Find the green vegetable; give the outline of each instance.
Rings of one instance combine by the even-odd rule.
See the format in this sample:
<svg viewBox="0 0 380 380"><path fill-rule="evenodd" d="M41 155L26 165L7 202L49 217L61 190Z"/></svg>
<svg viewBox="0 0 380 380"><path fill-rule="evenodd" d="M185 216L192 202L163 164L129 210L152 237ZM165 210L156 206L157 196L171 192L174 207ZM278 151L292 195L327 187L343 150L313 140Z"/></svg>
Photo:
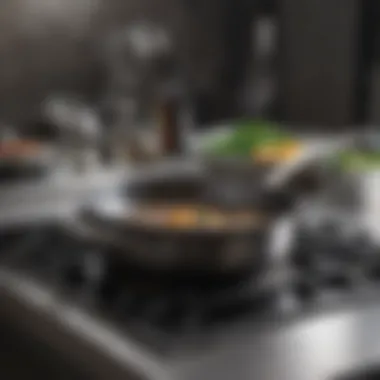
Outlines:
<svg viewBox="0 0 380 380"><path fill-rule="evenodd" d="M353 171L357 171L371 169L380 169L380 152L370 152L350 151L346 151L340 155L334 160L337 165L344 170Z"/></svg>
<svg viewBox="0 0 380 380"><path fill-rule="evenodd" d="M277 124L263 121L243 121L237 125L231 135L221 141L215 142L206 147L206 153L210 155L226 157L227 156L234 156L243 157L250 156L254 150L264 145L271 143L275 143L289 138L289 135L285 132L280 130Z"/></svg>

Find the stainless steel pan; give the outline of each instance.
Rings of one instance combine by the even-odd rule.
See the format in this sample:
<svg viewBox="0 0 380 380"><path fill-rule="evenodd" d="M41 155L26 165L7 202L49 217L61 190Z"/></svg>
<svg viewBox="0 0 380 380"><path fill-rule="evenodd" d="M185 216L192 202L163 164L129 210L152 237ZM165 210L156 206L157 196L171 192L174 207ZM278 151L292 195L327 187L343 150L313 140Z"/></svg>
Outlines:
<svg viewBox="0 0 380 380"><path fill-rule="evenodd" d="M84 207L68 225L71 231L83 238L111 245L115 248L115 252L119 254L127 261L152 269L213 274L231 274L247 272L260 274L270 260L266 247L267 240L274 222L280 213L284 212L284 194L262 194L260 198L255 197L255 203L245 205L266 214L265 221L259 225L243 229L204 229L198 228L178 230L166 227L154 227L135 223L128 217L128 213L139 204L152 202L197 203L205 201L204 185L207 180L207 171L176 174L168 173L164 175L141 178L128 185L124 194L117 196L109 196L102 199L98 199Z"/></svg>

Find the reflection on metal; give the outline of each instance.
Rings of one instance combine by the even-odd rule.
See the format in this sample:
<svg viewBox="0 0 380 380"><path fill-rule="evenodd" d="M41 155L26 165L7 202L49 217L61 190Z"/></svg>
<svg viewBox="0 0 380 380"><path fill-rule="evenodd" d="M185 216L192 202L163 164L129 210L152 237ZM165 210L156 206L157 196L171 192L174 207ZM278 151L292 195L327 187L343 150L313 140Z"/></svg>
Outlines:
<svg viewBox="0 0 380 380"><path fill-rule="evenodd" d="M156 358L150 356L148 352L143 352L139 346L130 340L123 339L123 333L114 329L106 323L70 304L61 299L53 292L41 286L36 282L30 279L18 275L1 269L0 274L0 291L5 291L18 301L30 306L30 313L47 315L49 319L59 325L67 331L78 336L93 345L105 355L127 368L131 367L144 378L162 380L167 380L169 372L163 364L159 364Z"/></svg>

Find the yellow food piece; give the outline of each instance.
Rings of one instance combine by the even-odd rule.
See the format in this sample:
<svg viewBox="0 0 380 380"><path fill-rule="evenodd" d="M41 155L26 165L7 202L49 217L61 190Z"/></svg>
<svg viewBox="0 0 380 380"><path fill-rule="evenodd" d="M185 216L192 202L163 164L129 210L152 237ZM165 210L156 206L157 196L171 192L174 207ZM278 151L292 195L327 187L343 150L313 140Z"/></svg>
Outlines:
<svg viewBox="0 0 380 380"><path fill-rule="evenodd" d="M292 159L297 156L301 152L302 146L299 142L295 141L287 141L279 143L272 145L266 145L259 149L252 152L252 155L255 160L261 163L277 163L283 161L287 161Z"/></svg>
<svg viewBox="0 0 380 380"><path fill-rule="evenodd" d="M260 150L255 151L252 153L255 160L256 160L262 163L270 163L277 162L279 159L279 152L277 147L273 146L265 146L265 147L258 149Z"/></svg>
<svg viewBox="0 0 380 380"><path fill-rule="evenodd" d="M302 147L302 146L299 142L295 141L288 141L282 145L280 149L281 151L281 155L284 160L288 160L292 159L301 153Z"/></svg>
<svg viewBox="0 0 380 380"><path fill-rule="evenodd" d="M175 210L171 210L169 213L168 220L168 224L173 227L178 227L183 228L196 226L198 222L199 217L199 213L198 210L190 209L179 209Z"/></svg>
<svg viewBox="0 0 380 380"><path fill-rule="evenodd" d="M140 224L145 224L159 228L170 228L178 230L194 229L195 228L207 229L240 228L255 227L266 221L262 214L250 211L231 211L221 210L217 208L197 204L191 205L147 205L140 208L134 216L134 220Z"/></svg>

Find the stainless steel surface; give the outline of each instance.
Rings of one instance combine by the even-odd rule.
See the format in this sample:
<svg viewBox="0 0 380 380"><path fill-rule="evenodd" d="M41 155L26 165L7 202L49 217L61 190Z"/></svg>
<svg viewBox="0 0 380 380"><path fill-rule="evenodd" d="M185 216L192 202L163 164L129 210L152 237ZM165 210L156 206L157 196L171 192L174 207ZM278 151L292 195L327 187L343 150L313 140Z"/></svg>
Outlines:
<svg viewBox="0 0 380 380"><path fill-rule="evenodd" d="M37 181L20 182L16 184L5 183L0 186L0 227L13 226L20 224L37 223L47 219L64 219L70 217L79 206L91 202L95 199L103 198L105 194L112 196L113 192L130 181L148 178L160 178L169 171L173 173L198 173L200 166L197 161L178 160L143 166L133 166L128 165L104 167L93 167L84 173L77 173L70 168L58 166L54 168L50 176Z"/></svg>
<svg viewBox="0 0 380 380"><path fill-rule="evenodd" d="M372 302L363 302L328 311L312 312L294 319L279 318L260 324L246 320L237 325L214 332L177 339L158 338L165 347L165 340L170 349L161 351L154 348L136 343L133 338L98 316L84 305L74 305L58 294L31 279L1 269L0 274L0 291L2 302L8 307L1 312L11 314L16 324L22 326L25 331L62 350L64 354L93 371L95 378L104 379L111 375L114 379L125 378L175 380L194 380L202 378L225 380L233 378L239 380L257 379L270 380L329 380L354 370L378 363L380 355L380 337L377 327L380 316L379 297L372 293ZM31 329L31 321L40 327Z"/></svg>
<svg viewBox="0 0 380 380"><path fill-rule="evenodd" d="M183 204L204 202L203 185L208 174L201 165L195 173L196 161L194 167L186 172L186 166L182 167L181 175L176 175L170 167L161 166L161 175L152 177L145 172L145 178L129 181L123 194L111 194L102 198L96 198L90 202L71 219L67 223L67 227L72 233L85 239L112 244L125 260L156 269L182 271L197 271L214 274L218 273L223 274L250 271L259 275L270 259L269 255L265 254L269 236L281 210L277 204L266 206L272 208L269 213L264 202L255 201L256 210L262 206L264 215L263 221L244 228L201 228L177 229L163 226L159 227L136 222L128 216L141 203L154 201L163 202L175 202Z"/></svg>
<svg viewBox="0 0 380 380"><path fill-rule="evenodd" d="M61 354L91 374L91 378L96 379L149 379L166 380L170 379L163 364L147 352L143 352L139 345L123 338L122 331L118 331L100 319L85 312L81 308L61 299L58 294L32 280L14 273L0 270L0 293L1 301L8 309L0 315L12 318L15 326L21 329L25 334L29 334L46 344L50 345ZM35 327L30 329L31 324Z"/></svg>
<svg viewBox="0 0 380 380"><path fill-rule="evenodd" d="M366 230L374 241L380 243L379 225L380 211L380 168L372 168L372 169L338 175L334 179L325 190L320 199L320 209L342 214L347 218L346 223L350 222L351 225Z"/></svg>
<svg viewBox="0 0 380 380"><path fill-rule="evenodd" d="M270 255L266 253L267 242L271 229L248 232L238 232L234 234L230 231L228 233L221 231L217 234L198 234L192 231L188 234L164 233L152 232L155 240L151 241L151 235L148 230L124 227L124 233L118 233L111 228L96 226L95 222L84 221L80 220L70 220L68 227L74 235L86 241L104 244L108 244L116 249L116 255L127 262L155 270L162 270L166 272L200 273L214 275L226 275L249 272L260 275L270 260ZM212 243L212 250L209 249Z"/></svg>
<svg viewBox="0 0 380 380"><path fill-rule="evenodd" d="M88 368L96 379L122 379L197 380L201 379L236 380L256 379L261 380L332 380L336 377L367 365L377 365L380 359L380 334L377 323L380 319L379 297L376 289L367 293L353 291L349 304L339 304L297 315L276 316L262 324L252 319L217 331L170 339L166 336L157 339L151 344L139 344L125 329L120 329L83 303L75 305L60 293L35 280L1 268L0 273L0 299L3 304L1 312L9 317L28 334L32 334L47 343L59 348L64 355ZM71 214L73 204L77 205L88 198L89 190L101 193L110 191L122 178L122 170L111 173L82 178L78 176L54 178L42 183L17 186L3 186L0 190L1 228L27 221L36 222L41 216L60 217ZM168 350L156 349L157 341ZM157 178L163 173L156 173Z"/></svg>
<svg viewBox="0 0 380 380"><path fill-rule="evenodd" d="M227 167L228 177L220 187L224 191L209 185L210 174L207 170L213 167L199 160L192 159L185 163L180 161L171 162L148 166L126 184L126 194L111 194L102 198L96 198L75 216L67 222L67 226L75 235L83 238L114 245L127 260L162 269L186 269L214 271L221 273L233 272L256 267L261 268L272 259L268 255L262 260L262 253L265 249L278 219L284 212L288 212L299 194L293 189L283 192L281 190L291 178L296 176L303 168L325 159L348 143L350 138L344 138L333 141L318 140L308 144L299 159L262 172L252 170L250 163L221 162L215 168L222 167L222 174ZM248 199L254 209L263 212L266 219L263 224L244 231L230 230L203 231L199 229L177 231L169 228L148 228L129 221L128 214L140 201L153 200L186 202L223 201L231 197L231 192L245 203ZM226 194L224 184L233 178L234 185L230 193ZM270 192L263 192L257 184L258 175L264 185L264 189L269 188ZM210 195L204 192L204 185L211 191ZM253 182L246 179L251 175L255 175ZM257 196L252 197L250 192L256 192Z"/></svg>
<svg viewBox="0 0 380 380"><path fill-rule="evenodd" d="M41 180L24 183L12 184L5 184L0 187L0 227L4 228L21 224L39 223L44 220L65 218L71 215L77 207L96 194L111 191L123 182L128 173L128 168L114 168L109 170L90 172L84 175L63 171L61 174L59 169L56 174L48 177Z"/></svg>
<svg viewBox="0 0 380 380"><path fill-rule="evenodd" d="M182 379L195 379L203 376L208 378L225 380L233 378L238 380L249 379L275 380L280 378L286 380L304 379L311 380L333 380L338 376L379 363L380 351L379 336L377 326L380 310L378 306L359 309L353 308L349 310L306 318L281 328L273 324L272 331L257 331L246 326L234 335L230 335L215 343L214 351L190 358L185 358L176 365L176 375Z"/></svg>

